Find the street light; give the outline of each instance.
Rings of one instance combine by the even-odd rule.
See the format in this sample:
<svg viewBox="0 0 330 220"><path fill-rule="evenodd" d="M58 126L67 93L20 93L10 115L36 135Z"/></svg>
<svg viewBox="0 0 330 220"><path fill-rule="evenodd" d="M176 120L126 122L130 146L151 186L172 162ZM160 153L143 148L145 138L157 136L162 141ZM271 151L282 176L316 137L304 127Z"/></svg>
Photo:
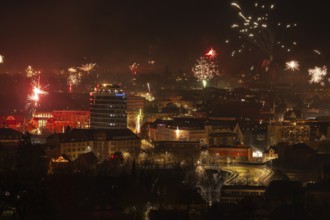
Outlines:
<svg viewBox="0 0 330 220"><path fill-rule="evenodd" d="M180 131L177 125L176 134L176 139L178 140L180 136Z"/></svg>

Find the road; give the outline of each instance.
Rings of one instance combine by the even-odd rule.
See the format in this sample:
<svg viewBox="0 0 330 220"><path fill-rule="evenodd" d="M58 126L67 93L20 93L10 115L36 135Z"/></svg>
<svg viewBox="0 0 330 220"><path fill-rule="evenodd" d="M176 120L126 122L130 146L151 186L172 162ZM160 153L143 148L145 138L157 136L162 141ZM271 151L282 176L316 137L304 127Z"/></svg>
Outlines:
<svg viewBox="0 0 330 220"><path fill-rule="evenodd" d="M225 185L268 185L270 177L273 175L273 170L269 168L264 165L240 165L237 164L233 165L226 165L220 166L220 169L226 171L230 173L229 177L225 180ZM205 167L205 169L213 169L216 167Z"/></svg>
<svg viewBox="0 0 330 220"><path fill-rule="evenodd" d="M268 168L263 165L226 165L228 166L222 168L222 170L228 171L234 174L232 177L228 178L228 180L224 183L227 185L268 185L269 183L269 178L273 175L273 171L269 168Z"/></svg>

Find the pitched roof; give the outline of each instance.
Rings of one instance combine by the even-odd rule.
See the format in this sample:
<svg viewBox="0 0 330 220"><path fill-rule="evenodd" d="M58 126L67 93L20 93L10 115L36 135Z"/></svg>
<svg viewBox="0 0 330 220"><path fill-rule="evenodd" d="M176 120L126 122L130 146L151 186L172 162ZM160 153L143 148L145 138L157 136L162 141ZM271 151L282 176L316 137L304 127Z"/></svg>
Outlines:
<svg viewBox="0 0 330 220"><path fill-rule="evenodd" d="M85 153L79 154L77 159L75 160L85 160L87 162L91 163L95 163L97 162L97 158L95 154L92 152L89 152Z"/></svg>
<svg viewBox="0 0 330 220"><path fill-rule="evenodd" d="M17 135L21 135L21 136L24 134L16 130L9 128L0 128L0 136L5 136L12 135L10 136Z"/></svg>
<svg viewBox="0 0 330 220"><path fill-rule="evenodd" d="M71 142L92 141L100 141L121 140L130 140L141 139L129 129L125 128L126 129L72 129L71 131L64 133L55 133L48 137L49 138L56 136L60 139L61 142Z"/></svg>

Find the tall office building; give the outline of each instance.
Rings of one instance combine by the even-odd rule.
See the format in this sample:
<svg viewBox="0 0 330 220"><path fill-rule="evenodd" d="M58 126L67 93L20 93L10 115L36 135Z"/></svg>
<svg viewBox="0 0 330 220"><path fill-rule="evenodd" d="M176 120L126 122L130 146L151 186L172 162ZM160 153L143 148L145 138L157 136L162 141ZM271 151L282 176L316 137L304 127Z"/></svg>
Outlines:
<svg viewBox="0 0 330 220"><path fill-rule="evenodd" d="M126 94L121 90L120 86L116 85L108 84L104 84L102 85L97 85L90 94L90 128L112 129L121 128L127 128L127 118L126 111L127 105Z"/></svg>

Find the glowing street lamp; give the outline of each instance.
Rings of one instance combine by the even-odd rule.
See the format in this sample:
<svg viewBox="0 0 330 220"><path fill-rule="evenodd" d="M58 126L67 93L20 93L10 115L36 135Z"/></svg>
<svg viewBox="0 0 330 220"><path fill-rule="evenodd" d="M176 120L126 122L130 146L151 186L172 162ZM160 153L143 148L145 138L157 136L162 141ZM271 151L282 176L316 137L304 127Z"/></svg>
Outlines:
<svg viewBox="0 0 330 220"><path fill-rule="evenodd" d="M176 139L179 139L180 135L180 131L177 125L176 134Z"/></svg>

